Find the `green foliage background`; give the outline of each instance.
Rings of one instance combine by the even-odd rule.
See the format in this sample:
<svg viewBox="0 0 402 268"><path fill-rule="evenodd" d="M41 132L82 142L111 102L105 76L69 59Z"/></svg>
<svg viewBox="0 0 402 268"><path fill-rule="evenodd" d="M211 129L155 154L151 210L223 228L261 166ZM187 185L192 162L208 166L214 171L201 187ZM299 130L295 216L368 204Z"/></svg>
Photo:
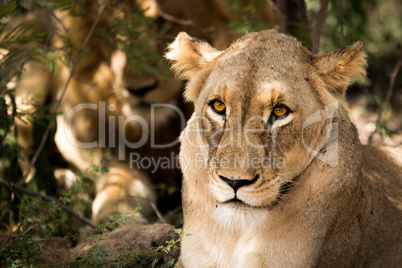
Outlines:
<svg viewBox="0 0 402 268"><path fill-rule="evenodd" d="M329 3L328 11L321 39L321 52L327 52L342 46L350 45L359 40L364 42L364 49L368 56L368 77L363 86L349 91L348 94L364 98L367 103L367 111L377 111L384 100L389 81L389 76L393 69L400 55L402 40L402 2L397 0L382 1L380 0L355 0L351 1L339 0L331 0ZM400 74L396 78L393 97L391 99L391 106L386 107L388 108L386 118L390 118L391 116L402 112L402 79ZM316 24L315 14L319 11L320 1L316 0L307 0L308 14L312 24ZM400 129L393 129L389 134L402 130Z"/></svg>

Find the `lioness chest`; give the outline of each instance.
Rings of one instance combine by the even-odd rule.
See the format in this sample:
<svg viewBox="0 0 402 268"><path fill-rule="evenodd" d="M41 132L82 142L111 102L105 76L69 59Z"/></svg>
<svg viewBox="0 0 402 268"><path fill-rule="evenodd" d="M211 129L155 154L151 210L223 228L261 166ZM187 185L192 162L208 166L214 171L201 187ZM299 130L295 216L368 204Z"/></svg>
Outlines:
<svg viewBox="0 0 402 268"><path fill-rule="evenodd" d="M268 234L266 228L240 231L238 234L223 231L219 236L214 231L203 233L195 233L189 238L183 239L183 249L181 257L186 264L186 267L283 267L309 267L308 260L312 258L310 254L306 256L307 248L311 254L313 245L308 245L309 240L304 237L303 232L299 232L295 229L289 230L286 234L279 229L273 228ZM283 235L287 236L290 239L284 239Z"/></svg>

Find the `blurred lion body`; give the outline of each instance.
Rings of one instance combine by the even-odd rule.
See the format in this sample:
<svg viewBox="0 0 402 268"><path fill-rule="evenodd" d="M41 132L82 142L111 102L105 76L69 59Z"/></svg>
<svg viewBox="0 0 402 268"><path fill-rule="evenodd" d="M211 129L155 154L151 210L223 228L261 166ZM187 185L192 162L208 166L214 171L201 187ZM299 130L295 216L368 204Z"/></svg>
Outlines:
<svg viewBox="0 0 402 268"><path fill-rule="evenodd" d="M134 144L148 133L139 120L130 120L133 115L143 119L155 144L168 144L174 142L180 133L181 119L178 111L166 106L152 109L152 104L168 104L185 110L181 97L182 83L172 78L166 79L145 71L140 72L131 66L125 52L105 37L109 32L111 22L115 19L134 12L139 8L145 11L145 16L154 17L154 22L141 30L146 31L160 30L167 26L169 29L165 37L159 42L149 39L148 48L161 56L168 41L181 30L186 30L199 37L225 46L232 41L234 34L228 34L227 24L240 15L233 16L226 3L221 2L212 15L205 11L215 3L211 1L155 1L143 0L139 1L105 1L105 8L94 31L90 30L102 8L93 1L82 1L82 9L88 12L83 16L73 16L66 12L56 11L57 22L45 11L25 19L35 21L39 15L48 27L49 35L45 45L52 48L62 48L67 40L62 36L70 37L74 48L79 49L91 32L84 57L78 62L74 75L69 84L58 112L55 141L62 156L81 171L89 171L93 165L108 167L109 172L101 176L93 206L93 217L95 222L102 222L110 219L112 215L119 213L130 214L139 202L143 207L137 221L141 222L154 212L149 202L156 202L157 198L152 185L160 182L178 186L180 175L177 168L159 169L154 173L150 171L155 168L141 169L130 161L132 152L143 158L169 157L177 154L178 146L173 146L163 149L153 149L149 135L144 145L139 148L130 148L128 144ZM54 100L59 99L71 73L71 66L60 61L57 65L57 73L51 74L45 71L40 63L28 63L16 90L16 100L21 109L32 109L32 104L43 106ZM28 149L32 146L32 126L19 122L19 142ZM268 7L259 12L264 19L271 20L272 10ZM151 64L153 68L160 70L168 66L163 60ZM182 18L177 24L175 17L170 21L164 18L172 15ZM111 153L109 157L104 157L105 150ZM97 144L89 148L82 148L93 143ZM68 29L68 35L63 29Z"/></svg>
<svg viewBox="0 0 402 268"><path fill-rule="evenodd" d="M347 113L338 102L355 77L364 77L366 62L361 42L323 55L313 55L293 38L270 30L245 35L223 51L216 50L208 44L181 33L171 45L166 57L173 61L173 68L181 78L188 80L184 96L194 104L195 111L181 137L180 159L184 176L182 193L183 197L184 229L193 235L183 239L178 267L398 267L402 262L402 228L402 149L361 146L356 130ZM288 111L278 116L274 115L274 110L279 107ZM218 111L213 107L218 100ZM273 165L272 158L280 161Z"/></svg>

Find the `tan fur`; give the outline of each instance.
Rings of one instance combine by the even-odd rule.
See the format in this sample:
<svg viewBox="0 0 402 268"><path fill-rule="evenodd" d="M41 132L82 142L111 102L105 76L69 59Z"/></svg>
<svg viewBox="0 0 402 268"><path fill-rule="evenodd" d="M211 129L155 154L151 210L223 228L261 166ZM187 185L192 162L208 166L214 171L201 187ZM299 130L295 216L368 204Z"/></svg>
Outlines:
<svg viewBox="0 0 402 268"><path fill-rule="evenodd" d="M402 262L402 192L401 188L402 170L401 150L363 146L358 141L357 131L338 101L355 77L364 77L366 62L361 42L323 55L313 55L293 38L271 30L246 35L220 53L213 51L218 57L205 63L201 51L208 46L184 34L179 34L167 55L173 65L188 81L186 94L195 106L195 112L182 133L180 159L184 176L183 190L184 229L193 235L182 240L181 256L177 267L398 267ZM275 120L270 117L277 104L286 105L291 111L287 116ZM209 103L217 98L226 105L225 117L216 114ZM228 185L239 180L250 183L237 189L237 193ZM240 202L230 202L235 196Z"/></svg>

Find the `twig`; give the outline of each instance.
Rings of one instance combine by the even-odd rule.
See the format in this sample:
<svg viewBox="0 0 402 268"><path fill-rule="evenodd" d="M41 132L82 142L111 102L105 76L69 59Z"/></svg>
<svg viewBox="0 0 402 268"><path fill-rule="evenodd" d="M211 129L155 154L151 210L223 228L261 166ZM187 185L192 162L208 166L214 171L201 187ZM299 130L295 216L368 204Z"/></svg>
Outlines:
<svg viewBox="0 0 402 268"><path fill-rule="evenodd" d="M188 26L193 24L193 20L186 20L178 18L164 12L165 11L159 10L158 11L158 15L167 20L175 23L181 25Z"/></svg>
<svg viewBox="0 0 402 268"><path fill-rule="evenodd" d="M70 39L71 41L71 37L68 30L65 26L63 22L56 16L52 10L38 1L37 0L33 0L34 3L40 7L46 10L60 25L63 29L69 40Z"/></svg>
<svg viewBox="0 0 402 268"><path fill-rule="evenodd" d="M388 104L389 104L394 88L395 80L400 68L402 64L402 46L400 43L399 48L399 57L397 63L396 63L392 72L390 75L388 87L384 102L383 103L379 110L377 119L375 124L375 128L373 132L370 135L368 140L368 144L372 144L372 139L378 128L378 126L382 118L383 112Z"/></svg>
<svg viewBox="0 0 402 268"><path fill-rule="evenodd" d="M159 219L162 223L166 223L166 222L162 215L158 209L154 202L150 201L150 204L154 210Z"/></svg>
<svg viewBox="0 0 402 268"><path fill-rule="evenodd" d="M181 205L168 212L165 216L166 219L170 219L172 217L182 209L182 206Z"/></svg>
<svg viewBox="0 0 402 268"><path fill-rule="evenodd" d="M45 46L49 41L53 32L58 36L66 48L68 45L64 40L63 36L59 33L58 34L58 30L57 26L53 25L53 23L47 19L45 17L38 14L33 10L27 7L20 3L21 6L33 15L36 19L52 29L52 33L50 33L47 37L45 41ZM32 1L34 2L40 7L47 11L57 22L61 24L67 38L71 40L71 37L68 30L61 22L53 12L52 10L47 7L36 1Z"/></svg>
<svg viewBox="0 0 402 268"><path fill-rule="evenodd" d="M7 182L1 179L0 180L0 186L7 188L8 188L12 191L16 190L22 193L32 196L36 197L40 197L44 200L48 202L53 202L55 203L65 211L73 216L79 220L92 227L92 228L96 228L97 226L92 222L88 219L84 217L67 206L55 199L30 190L23 187L17 184Z"/></svg>
<svg viewBox="0 0 402 268"><path fill-rule="evenodd" d="M46 130L42 138L41 142L32 159L29 166L27 171L23 178L18 184L21 186L26 182L27 177L28 177L40 154L45 144L51 128L52 128L54 124L54 120L50 120L50 122L46 129ZM54 107L54 109L56 112L59 108L66 92L68 86L70 82L74 75L76 67L80 59L77 59L72 65L71 71L69 76L65 84L59 99ZM97 17L92 25L88 34L85 40L80 48L80 50L86 47L93 33L95 28L99 21L104 11L104 7L101 7Z"/></svg>
<svg viewBox="0 0 402 268"><path fill-rule="evenodd" d="M314 29L313 34L311 52L315 54L318 53L319 49L319 44L322 31L323 27L326 17L329 0L321 0L320 3L320 9L318 13L318 16L317 23Z"/></svg>
<svg viewBox="0 0 402 268"><path fill-rule="evenodd" d="M341 41L341 45L344 46L345 44L344 27L344 13L343 9L342 0L339 0L339 9L341 21L341 26L340 33Z"/></svg>
<svg viewBox="0 0 402 268"><path fill-rule="evenodd" d="M162 215L154 202L148 198L140 196L130 196L130 197L139 199L148 201L153 209L155 213L159 219L162 223L166 223L166 221Z"/></svg>
<svg viewBox="0 0 402 268"><path fill-rule="evenodd" d="M79 82L84 85L95 86L97 85L97 83L93 83L85 81L78 77L76 73L74 71L73 75L74 79L78 81Z"/></svg>

